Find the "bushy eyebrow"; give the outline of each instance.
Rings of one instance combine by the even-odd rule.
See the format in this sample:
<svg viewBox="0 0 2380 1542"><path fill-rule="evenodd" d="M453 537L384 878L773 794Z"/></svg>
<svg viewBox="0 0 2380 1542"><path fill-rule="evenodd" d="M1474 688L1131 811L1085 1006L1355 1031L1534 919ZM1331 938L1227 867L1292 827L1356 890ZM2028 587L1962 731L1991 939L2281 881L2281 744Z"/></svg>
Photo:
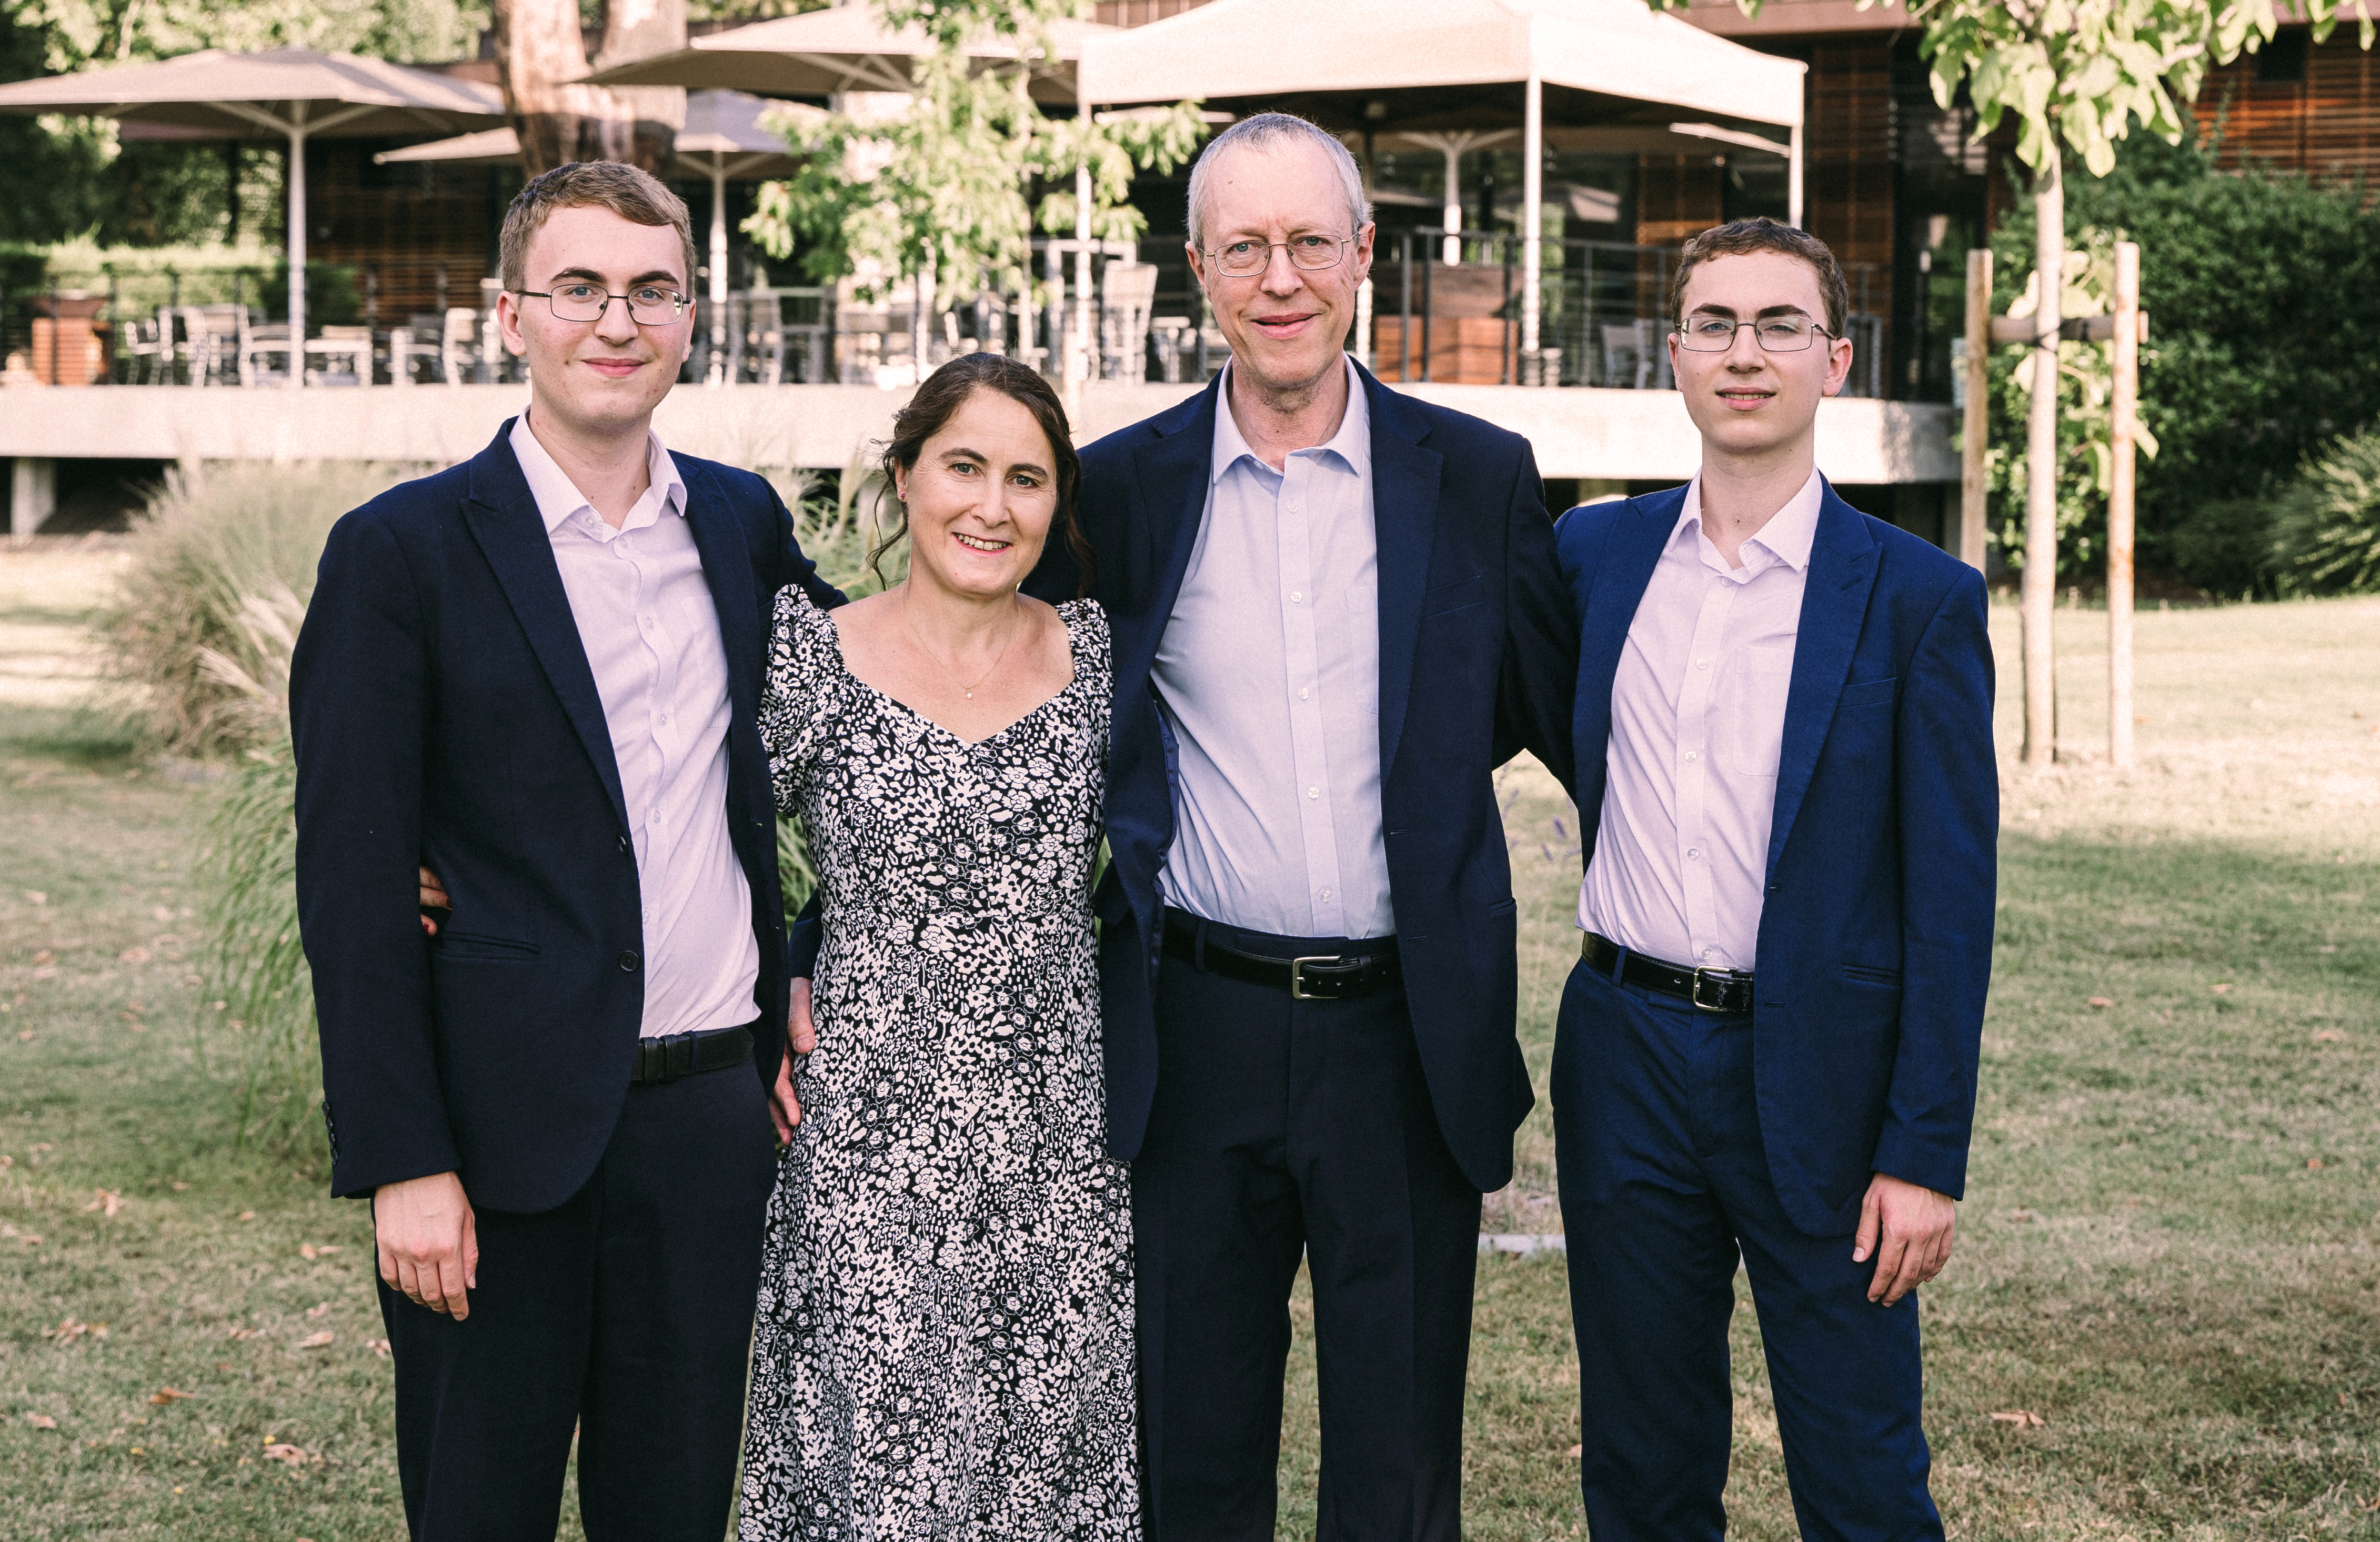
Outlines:
<svg viewBox="0 0 2380 1542"><path fill-rule="evenodd" d="M556 273L550 282L558 284L567 280L581 280L600 285L607 285L609 281L603 275L584 267L570 267ZM628 280L628 287L665 281L674 285L683 285L674 273L667 270L652 270Z"/></svg>

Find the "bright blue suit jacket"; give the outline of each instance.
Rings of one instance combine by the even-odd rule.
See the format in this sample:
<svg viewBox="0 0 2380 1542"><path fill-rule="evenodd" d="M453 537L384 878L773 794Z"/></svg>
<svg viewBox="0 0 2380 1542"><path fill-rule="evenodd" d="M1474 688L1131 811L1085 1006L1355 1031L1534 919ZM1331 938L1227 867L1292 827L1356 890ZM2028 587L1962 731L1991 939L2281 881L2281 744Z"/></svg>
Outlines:
<svg viewBox="0 0 2380 1542"><path fill-rule="evenodd" d="M640 1030L644 983L639 878L608 722L541 516L509 443L511 422L470 462L394 489L341 518L330 535L292 666L291 717L297 759L297 886L302 938L314 979L336 1194L363 1196L383 1183L456 1170L474 1205L520 1213L552 1208L577 1193L600 1160L625 1098ZM727 824L749 887L759 960L756 1069L766 1086L781 1058L789 963L776 867L773 797L756 714L776 592L797 582L823 607L842 602L798 550L788 509L758 476L679 455L690 526L716 605L729 677ZM453 900L453 917L435 942L423 938L416 911L416 866L439 873Z"/></svg>
<svg viewBox="0 0 2380 1542"><path fill-rule="evenodd" d="M1788 698L1755 965L1755 1073L1762 1134L1779 1199L1796 1225L1815 1236L1852 1232L1871 1172L1881 1172L1956 1197L1963 1193L1995 917L1998 778L1991 723L1994 680L1982 576L1921 539L1855 511L1827 486L1813 545ZM1581 615L1581 655L1574 720L1577 795L1582 812L1602 808L1614 678L1633 618L1683 505L1684 489L1569 510L1556 532L1560 568ZM1595 812L1587 812L1586 859L1592 860Z"/></svg>
<svg viewBox="0 0 2380 1542"><path fill-rule="evenodd" d="M1492 770L1525 747L1569 784L1569 716L1577 661L1575 619L1555 572L1541 481L1526 440L1478 419L1394 393L1359 369L1369 411L1378 586L1381 811L1398 943L1420 1059L1444 1138L1467 1178L1485 1192L1510 1182L1512 1133L1535 1099L1514 1033L1516 980L1514 899ZM1221 377L1198 396L1087 447L1078 514L1097 561L1094 592L1111 619L1116 680L1104 817L1111 860L1099 892L1110 1151L1123 1160L1140 1150L1159 1075L1153 997L1163 933L1159 876L1173 836L1172 766L1149 674L1205 511ZM1052 541L1027 590L1050 601L1072 597L1082 577L1061 542Z"/></svg>

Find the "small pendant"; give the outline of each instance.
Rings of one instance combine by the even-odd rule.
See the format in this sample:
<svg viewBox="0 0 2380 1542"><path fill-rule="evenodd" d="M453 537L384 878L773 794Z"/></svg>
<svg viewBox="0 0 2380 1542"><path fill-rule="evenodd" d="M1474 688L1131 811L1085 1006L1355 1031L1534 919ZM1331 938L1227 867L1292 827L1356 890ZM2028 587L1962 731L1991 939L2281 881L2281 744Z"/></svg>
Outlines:
<svg viewBox="0 0 2380 1542"><path fill-rule="evenodd" d="M970 690L964 693L966 699L972 699L972 691Z"/></svg>

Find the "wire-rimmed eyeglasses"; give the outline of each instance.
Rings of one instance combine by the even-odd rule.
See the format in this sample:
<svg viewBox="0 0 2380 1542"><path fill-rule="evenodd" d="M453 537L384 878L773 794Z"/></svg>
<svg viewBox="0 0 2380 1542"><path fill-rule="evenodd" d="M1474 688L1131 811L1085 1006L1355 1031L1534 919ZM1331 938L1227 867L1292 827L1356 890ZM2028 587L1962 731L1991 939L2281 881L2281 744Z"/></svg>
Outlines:
<svg viewBox="0 0 2380 1542"><path fill-rule="evenodd" d="M557 321L582 322L599 321L613 298L625 301L631 320L640 326L656 327L671 325L680 319L690 300L674 290L657 285L635 285L626 295L611 294L594 284L566 284L552 291L516 291L524 297L546 297Z"/></svg>
<svg viewBox="0 0 2380 1542"><path fill-rule="evenodd" d="M1739 329L1750 327L1761 350L1771 353L1806 351L1816 335L1833 335L1809 317L1797 312L1759 317L1750 321L1738 321L1731 317L1698 311L1686 317L1675 329L1682 349L1702 352L1724 352L1732 348Z"/></svg>
<svg viewBox="0 0 2380 1542"><path fill-rule="evenodd" d="M1342 262L1346 248L1353 244L1353 237L1335 237L1318 234L1300 234L1284 242L1268 243L1248 238L1230 242L1220 249L1204 253L1222 275L1245 278L1260 273L1269 266L1272 250L1278 249L1286 250L1294 268L1309 272L1328 271Z"/></svg>

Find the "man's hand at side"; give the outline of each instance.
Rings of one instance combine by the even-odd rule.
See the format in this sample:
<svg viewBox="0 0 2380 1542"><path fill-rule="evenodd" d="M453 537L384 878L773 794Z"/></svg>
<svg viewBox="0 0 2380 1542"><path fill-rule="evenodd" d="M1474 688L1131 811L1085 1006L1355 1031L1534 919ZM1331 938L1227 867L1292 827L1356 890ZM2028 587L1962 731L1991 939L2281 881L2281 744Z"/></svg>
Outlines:
<svg viewBox="0 0 2380 1542"><path fill-rule="evenodd" d="M816 1038L811 1010L811 980L798 977L790 982L790 1004L785 1050L770 1100L770 1111L780 1145L788 1143L802 1116L793 1081L795 1059L815 1050Z"/></svg>
<svg viewBox="0 0 2380 1542"><path fill-rule="evenodd" d="M439 930L439 920L429 912L435 911L442 915L451 913L451 900L438 876L423 865L419 871L419 905L423 913L420 917L420 923L426 935L435 937Z"/></svg>
<svg viewBox="0 0 2380 1542"><path fill-rule="evenodd" d="M468 1315L468 1288L475 1288L479 1256L474 1214L456 1173L449 1172L379 1186L373 1196L373 1211L380 1277L415 1303L463 1321Z"/></svg>
<svg viewBox="0 0 2380 1542"><path fill-rule="evenodd" d="M1956 1202L1939 1193L1880 1172L1875 1174L1864 1197L1852 1259L1862 1263L1874 1255L1878 1264L1867 1292L1868 1299L1889 1307L1910 1291L1936 1277L1950 1258L1955 1227Z"/></svg>

